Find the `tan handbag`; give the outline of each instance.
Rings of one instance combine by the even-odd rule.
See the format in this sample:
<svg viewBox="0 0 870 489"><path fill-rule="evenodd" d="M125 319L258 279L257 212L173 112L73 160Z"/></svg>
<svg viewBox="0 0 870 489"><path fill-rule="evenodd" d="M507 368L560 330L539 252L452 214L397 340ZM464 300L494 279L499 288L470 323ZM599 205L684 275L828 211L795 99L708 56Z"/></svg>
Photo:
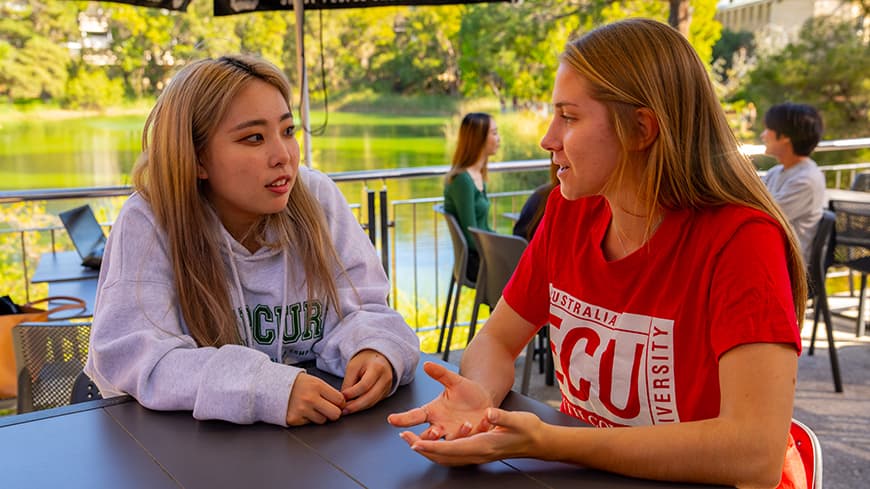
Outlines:
<svg viewBox="0 0 870 489"><path fill-rule="evenodd" d="M22 322L41 322L48 321L50 316L61 311L86 309L86 302L80 298L68 296L54 296L30 302L19 307L24 312L17 314L0 315L0 399L12 398L17 396L17 377L12 337L12 328ZM44 303L46 304L51 301L59 301L66 302L49 309L42 309L33 306Z"/></svg>

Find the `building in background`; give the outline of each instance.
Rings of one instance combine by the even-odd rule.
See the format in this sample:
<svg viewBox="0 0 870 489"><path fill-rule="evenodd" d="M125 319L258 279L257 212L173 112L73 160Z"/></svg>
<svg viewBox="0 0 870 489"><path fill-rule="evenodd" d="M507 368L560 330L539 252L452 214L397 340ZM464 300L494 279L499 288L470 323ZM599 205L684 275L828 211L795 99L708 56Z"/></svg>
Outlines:
<svg viewBox="0 0 870 489"><path fill-rule="evenodd" d="M810 18L829 15L841 17L845 19L857 19L862 14L858 3L839 0L723 0L717 6L717 13L715 17L725 28L735 32L746 31L752 33L757 41L765 41L770 46L781 47L795 39L802 25Z"/></svg>

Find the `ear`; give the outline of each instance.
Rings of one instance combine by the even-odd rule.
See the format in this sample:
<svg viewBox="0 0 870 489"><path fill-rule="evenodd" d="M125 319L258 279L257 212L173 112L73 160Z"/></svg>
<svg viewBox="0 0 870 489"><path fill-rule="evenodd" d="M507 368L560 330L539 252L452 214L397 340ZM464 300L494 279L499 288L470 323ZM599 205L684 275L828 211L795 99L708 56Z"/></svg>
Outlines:
<svg viewBox="0 0 870 489"><path fill-rule="evenodd" d="M200 180L207 180L208 178L208 173L204 165L201 161L197 161L197 178Z"/></svg>
<svg viewBox="0 0 870 489"><path fill-rule="evenodd" d="M638 138L636 142L635 150L640 151L646 150L657 138L659 134L659 125L654 112L650 108L642 107L635 110L635 114L638 131Z"/></svg>

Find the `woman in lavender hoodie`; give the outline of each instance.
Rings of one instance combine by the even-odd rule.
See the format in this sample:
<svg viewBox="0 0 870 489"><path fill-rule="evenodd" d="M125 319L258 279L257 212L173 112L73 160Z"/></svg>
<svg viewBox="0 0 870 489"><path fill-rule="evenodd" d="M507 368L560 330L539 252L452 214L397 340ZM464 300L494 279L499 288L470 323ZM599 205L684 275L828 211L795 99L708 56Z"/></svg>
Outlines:
<svg viewBox="0 0 870 489"><path fill-rule="evenodd" d="M110 235L101 270L86 371L105 396L130 394L146 407L159 410L191 410L196 419L220 419L238 423L265 422L282 425L321 423L370 407L412 379L419 357L419 340L399 314L387 306L388 283L375 252L334 183L323 174L299 165L299 148L289 104L290 86L284 75L272 64L245 55L194 61L177 74L160 97L145 124L142 155L133 172L135 192L125 204ZM344 378L340 391L293 365L314 360L318 368Z"/></svg>

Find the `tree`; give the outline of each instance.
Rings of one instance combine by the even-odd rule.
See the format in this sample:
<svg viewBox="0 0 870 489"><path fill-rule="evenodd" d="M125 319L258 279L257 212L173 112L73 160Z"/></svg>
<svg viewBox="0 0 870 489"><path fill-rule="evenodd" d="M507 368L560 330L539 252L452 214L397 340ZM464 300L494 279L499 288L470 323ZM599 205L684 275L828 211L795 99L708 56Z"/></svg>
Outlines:
<svg viewBox="0 0 870 489"><path fill-rule="evenodd" d="M28 99L39 98L48 99L62 95L71 57L62 42L78 34L75 14L78 8L73 2L48 2L33 0L22 9L14 8L11 3L0 3L0 93L11 99Z"/></svg>
<svg viewBox="0 0 870 489"><path fill-rule="evenodd" d="M749 75L741 96L752 101L761 108L786 101L793 101L814 105L822 112L826 126L826 138L844 138L866 136L870 130L870 47L861 30L855 28L855 21L844 21L828 17L809 19L803 26L797 39L779 52L762 56L756 67Z"/></svg>
<svg viewBox="0 0 870 489"><path fill-rule="evenodd" d="M545 99L550 91L558 61L557 57L570 37L579 31L582 21L596 11L584 3L580 4L570 0L544 0L537 2L522 2L508 5L498 4L471 6L463 17L459 35L461 48L460 67L463 94L477 96L488 92L496 96L503 108L525 102Z"/></svg>

